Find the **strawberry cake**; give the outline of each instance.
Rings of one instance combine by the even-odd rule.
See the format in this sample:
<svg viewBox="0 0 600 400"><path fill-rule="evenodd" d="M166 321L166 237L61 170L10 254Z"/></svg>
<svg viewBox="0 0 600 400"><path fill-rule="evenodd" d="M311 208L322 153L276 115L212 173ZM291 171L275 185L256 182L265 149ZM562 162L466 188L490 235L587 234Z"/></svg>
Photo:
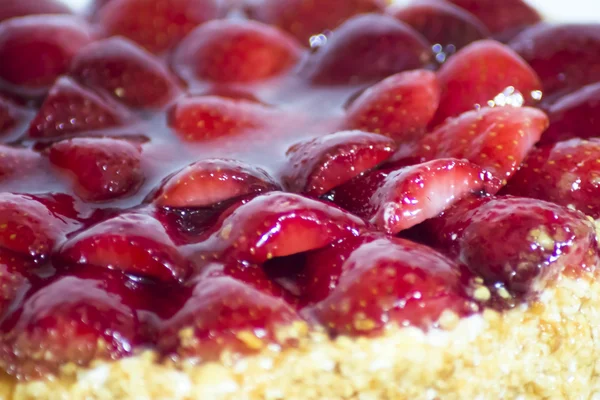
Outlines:
<svg viewBox="0 0 600 400"><path fill-rule="evenodd" d="M600 24L550 24L522 0L419 0L400 6L380 0L97 0L77 12L58 0L1 0L0 13L0 399L295 400L600 399L600 251Z"/></svg>

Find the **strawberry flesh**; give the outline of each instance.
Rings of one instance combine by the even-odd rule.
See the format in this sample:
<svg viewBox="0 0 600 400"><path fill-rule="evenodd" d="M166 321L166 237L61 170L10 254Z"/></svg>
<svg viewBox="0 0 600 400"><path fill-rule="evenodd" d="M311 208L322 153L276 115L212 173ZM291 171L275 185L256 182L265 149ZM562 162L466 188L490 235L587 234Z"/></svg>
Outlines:
<svg viewBox="0 0 600 400"><path fill-rule="evenodd" d="M72 13L71 9L59 0L3 0L1 9L0 10L0 22L11 18L40 14L68 14Z"/></svg>

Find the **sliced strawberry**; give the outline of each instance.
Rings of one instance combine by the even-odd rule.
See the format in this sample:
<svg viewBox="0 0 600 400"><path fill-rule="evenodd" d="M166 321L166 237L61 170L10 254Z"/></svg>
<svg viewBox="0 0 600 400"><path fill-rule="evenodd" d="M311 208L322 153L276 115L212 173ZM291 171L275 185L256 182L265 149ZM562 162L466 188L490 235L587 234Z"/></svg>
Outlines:
<svg viewBox="0 0 600 400"><path fill-rule="evenodd" d="M13 301L30 286L26 277L35 266L33 262L22 256L4 249L0 249L0 314L4 315Z"/></svg>
<svg viewBox="0 0 600 400"><path fill-rule="evenodd" d="M353 101L347 110L346 125L349 129L357 129L382 134L394 139L399 143L410 141L421 137L435 113L438 107L440 99L440 86L435 74L425 70L419 70L400 73L390 77L369 88Z"/></svg>
<svg viewBox="0 0 600 400"><path fill-rule="evenodd" d="M141 150L139 146L125 140L106 138L76 138L55 143L49 150L49 160L58 167L68 171L73 176L75 183L75 191L79 197L87 201L103 201L117 198L133 194L145 180L140 164Z"/></svg>
<svg viewBox="0 0 600 400"><path fill-rule="evenodd" d="M523 32L511 41L510 45L536 72L542 81L545 96L551 95L565 91L571 91L586 85L600 81L600 24L566 24L562 25L546 24L541 24Z"/></svg>
<svg viewBox="0 0 600 400"><path fill-rule="evenodd" d="M58 257L62 262L77 264L90 265L123 271L129 274L149 277L168 282L176 281L185 279L191 273L189 264L178 251L167 234L164 227L159 221L148 215L135 213L124 213L100 223L78 234L67 241L61 249Z"/></svg>
<svg viewBox="0 0 600 400"><path fill-rule="evenodd" d="M328 40L326 44L318 49L309 59L304 69L304 73L308 75L310 80L319 84L346 84L376 81L402 71L420 68L427 64L431 60L432 54L430 46L423 37L407 25L389 16L373 14L355 17L349 20L337 29Z"/></svg>
<svg viewBox="0 0 600 400"><path fill-rule="evenodd" d="M298 62L302 53L302 48L293 38L273 27L256 22L231 20L219 20L202 25L189 34L181 43L174 55L173 65L177 73L184 79L191 82L197 79L221 83L258 81L278 75L287 70Z"/></svg>
<svg viewBox="0 0 600 400"><path fill-rule="evenodd" d="M556 143L532 150L504 191L509 194L540 199L577 209L595 218L600 218L600 139L592 138L588 140L576 139Z"/></svg>
<svg viewBox="0 0 600 400"><path fill-rule="evenodd" d="M206 21L219 17L221 13L218 0L112 0L99 11L98 18L101 24L110 36L124 36L136 42L153 53L160 53L172 48L194 28Z"/></svg>
<svg viewBox="0 0 600 400"><path fill-rule="evenodd" d="M471 44L460 51L441 67L438 73L438 78L442 88L442 94L439 108L433 122L434 126L443 122L446 118L455 116L478 107L507 105L512 106L519 106L539 100L542 86L535 72L513 51L508 47L498 42L490 40L483 40Z"/></svg>
<svg viewBox="0 0 600 400"><path fill-rule="evenodd" d="M501 1L493 0L448 0L452 3L464 9L474 15L485 24L492 33L498 35L504 39L509 38L528 26L533 25L541 21L541 17L535 9L522 0L505 0Z"/></svg>
<svg viewBox="0 0 600 400"><path fill-rule="evenodd" d="M43 204L30 196L7 193L1 193L0 198L0 247L13 251L39 261L46 259L54 249L57 242L64 239L65 235L76 228L74 224L63 216L52 212Z"/></svg>
<svg viewBox="0 0 600 400"><path fill-rule="evenodd" d="M288 162L283 172L283 180L290 191L301 193L317 197L384 162L393 155L396 148L394 141L384 136L360 131L343 131L292 145L287 152Z"/></svg>
<svg viewBox="0 0 600 400"><path fill-rule="evenodd" d="M197 251L202 257L234 258L260 264L270 259L299 253L323 247L336 240L349 236L357 236L364 227L364 223L358 218L335 207L316 200L309 199L298 195L280 192L272 192L257 197L244 204L244 202L234 205L224 212L216 226L215 232L197 247Z"/></svg>
<svg viewBox="0 0 600 400"><path fill-rule="evenodd" d="M40 14L69 14L73 11L60 0L3 0L1 9L0 10L0 21L16 17Z"/></svg>
<svg viewBox="0 0 600 400"><path fill-rule="evenodd" d="M597 136L600 131L600 83L596 83L584 87L568 95L564 96L547 108L548 115L550 120L550 125L542 136L539 144L547 144L569 139L574 138L589 138Z"/></svg>
<svg viewBox="0 0 600 400"><path fill-rule="evenodd" d="M192 296L172 318L165 322L158 343L158 348L169 355L177 355L183 358L191 357L204 361L217 360L223 351L235 353L252 353L263 349L268 345L274 343L281 345L293 344L299 332L291 332L287 335L282 331L286 328L292 328L301 321L294 309L282 299L228 276L203 278L195 285Z"/></svg>
<svg viewBox="0 0 600 400"><path fill-rule="evenodd" d="M182 170L167 178L161 186L154 199L155 204L166 207L190 208L195 207L207 207L231 199L250 194L266 192L281 189L274 181L267 172L259 168L233 160L219 159L210 159L193 163Z"/></svg>
<svg viewBox="0 0 600 400"><path fill-rule="evenodd" d="M454 119L450 119L422 139L420 148L417 153L424 160L430 160L443 157L464 158L482 167L504 181L512 176L533 146L537 142L548 125L548 118L542 111L527 107L509 107L484 108L480 110L467 112Z"/></svg>
<svg viewBox="0 0 600 400"><path fill-rule="evenodd" d="M361 244L352 251L341 267L342 271L339 281L329 296L306 311L309 315L313 316L335 334L362 334L379 331L386 325L392 322L402 326L411 325L426 329L436 325L443 312L448 311L462 316L471 313L476 305L466 297L463 272L459 266L431 248L402 239L387 237Z"/></svg>
<svg viewBox="0 0 600 400"><path fill-rule="evenodd" d="M157 59L152 55L128 40L119 37L115 37L93 43L85 47L76 55L71 64L70 75L80 83L96 89L104 90L125 104L132 107L161 107L179 93L178 84L167 68Z"/></svg>
<svg viewBox="0 0 600 400"><path fill-rule="evenodd" d="M118 126L131 119L129 112L120 105L98 95L74 82L70 78L62 77L55 83L38 112L30 124L29 135L34 138L52 138L63 135L68 135L86 131L90 131Z"/></svg>
<svg viewBox="0 0 600 400"><path fill-rule="evenodd" d="M202 96L198 97L189 97L179 100L169 112L169 124L185 141L196 142L209 140L225 136L239 134L267 127L269 119L277 118L276 112L256 103L244 100L234 100L216 96Z"/></svg>
<svg viewBox="0 0 600 400"><path fill-rule="evenodd" d="M72 58L81 48L92 41L92 37L89 26L74 17L58 15L34 15L6 20L0 24L0 57L3 61L0 65L0 78L9 84L27 89L44 89L51 85L56 78L67 71Z"/></svg>
<svg viewBox="0 0 600 400"><path fill-rule="evenodd" d="M64 365L86 366L95 359L115 359L132 354L139 340L138 335L139 323L130 298L136 295L128 286L127 281L121 274L92 268L82 276L63 275L30 293L20 306L9 313L0 326L0 363L4 369L19 378L39 378L51 373L58 373Z"/></svg>
<svg viewBox="0 0 600 400"><path fill-rule="evenodd" d="M439 53L438 62L445 62L445 56L451 55L455 51L475 41L487 38L491 35L486 26L477 18L463 9L445 1L433 0L418 0L404 6L393 5L387 9L387 13L406 23L422 34L429 42L440 46L443 53Z"/></svg>
<svg viewBox="0 0 600 400"><path fill-rule="evenodd" d="M250 5L247 9L251 17L266 23L274 25L290 33L308 47L311 37L334 29L351 17L360 14L381 11L384 7L386 1L378 0L329 0L325 3L301 0L268 0L254 5Z"/></svg>
<svg viewBox="0 0 600 400"><path fill-rule="evenodd" d="M483 198L465 206L459 203L442 217L442 226L438 223L431 232L447 243L447 248L477 274L483 276L490 287L500 288L499 295L507 301L513 296L517 299L525 299L542 291L550 281L566 270L594 270L597 264L597 242L594 224L581 213L555 204L539 200L514 197Z"/></svg>
<svg viewBox="0 0 600 400"><path fill-rule="evenodd" d="M41 155L29 149L7 146L9 145L0 145L0 181L2 181L14 178L23 178L40 167L41 165Z"/></svg>

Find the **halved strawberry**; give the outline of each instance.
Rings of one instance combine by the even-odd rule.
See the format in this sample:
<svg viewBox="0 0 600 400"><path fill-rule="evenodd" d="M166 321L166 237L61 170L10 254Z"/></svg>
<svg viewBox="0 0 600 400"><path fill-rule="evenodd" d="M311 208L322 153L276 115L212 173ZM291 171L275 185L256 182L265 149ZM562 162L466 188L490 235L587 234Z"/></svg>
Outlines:
<svg viewBox="0 0 600 400"><path fill-rule="evenodd" d="M47 96L37 114L31 122L29 128L29 136L36 138L53 138L58 136L75 134L84 131L90 131L118 126L123 124L132 118L128 111L123 107L107 98L102 97L95 93L79 85L69 78L63 77L57 80Z"/></svg>
<svg viewBox="0 0 600 400"><path fill-rule="evenodd" d="M511 41L510 45L536 72L542 81L545 97L562 92L568 92L586 85L600 81L600 24L541 24L525 31Z"/></svg>
<svg viewBox="0 0 600 400"><path fill-rule="evenodd" d="M393 5L386 10L389 14L406 23L422 34L429 42L440 46L444 56L437 61L444 62L446 58L457 50L475 41L487 38L491 35L486 26L472 14L461 8L445 1L433 0L418 0L406 5Z"/></svg>
<svg viewBox="0 0 600 400"><path fill-rule="evenodd" d="M590 138L589 140L575 139L552 144L532 150L505 189L505 193L519 196L530 197L548 201L577 209L595 218L600 218L600 138Z"/></svg>
<svg viewBox="0 0 600 400"><path fill-rule="evenodd" d="M219 0L111 0L98 12L98 20L110 36L123 36L132 40L153 53L160 53L172 48L194 28L206 21L217 18L221 15L220 4Z"/></svg>
<svg viewBox="0 0 600 400"><path fill-rule="evenodd" d="M539 144L546 144L553 143L573 138L581 138L585 139L597 136L600 131L600 83L595 83L583 87L576 91L561 98L546 109L550 120L550 125L541 138Z"/></svg>
<svg viewBox="0 0 600 400"><path fill-rule="evenodd" d="M27 277L35 266L32 261L23 256L4 249L0 249L0 313L4 314L13 301L30 286Z"/></svg>
<svg viewBox="0 0 600 400"><path fill-rule="evenodd" d="M309 315L313 316L335 334L362 334L380 331L385 326L391 322L402 326L411 325L426 329L436 325L440 317L445 311L452 312L461 316L471 313L476 307L466 294L464 273L459 265L429 247L398 238L386 237L363 243L355 248L343 262L341 275L337 284L328 297L304 311Z"/></svg>
<svg viewBox="0 0 600 400"><path fill-rule="evenodd" d="M309 57L303 71L313 83L324 84L346 84L376 81L402 71L420 68L428 64L432 57L432 53L429 43L409 26L389 16L372 14L355 17L347 21L334 32L325 44Z"/></svg>
<svg viewBox="0 0 600 400"><path fill-rule="evenodd" d="M356 129L385 135L401 143L413 140L421 137L435 113L438 107L440 99L440 86L435 74L425 70L418 70L396 74L376 84L368 89L352 102L347 111L345 125L350 129Z"/></svg>
<svg viewBox="0 0 600 400"><path fill-rule="evenodd" d="M293 194L280 192L272 192L254 198L247 202L240 202L224 212L211 235L195 248L200 257L219 258L234 258L260 264L270 259L299 253L323 247L336 240L349 236L357 236L364 227L363 221L352 215L328 204Z"/></svg>
<svg viewBox="0 0 600 400"><path fill-rule="evenodd" d="M306 46L310 45L310 38L334 29L348 19L356 15L361 14L380 11L385 7L385 1L379 0L329 0L325 3L305 0L267 0L255 5L250 4L247 9L251 17L266 23L274 25L292 34Z"/></svg>
<svg viewBox="0 0 600 400"><path fill-rule="evenodd" d="M12 147L7 145L0 145L0 181L18 177L22 178L26 176L37 169L41 166L41 158L40 154L29 149L16 147Z"/></svg>
<svg viewBox="0 0 600 400"><path fill-rule="evenodd" d="M75 183L75 191L79 197L87 201L103 201L117 198L132 194L140 187L144 180L144 175L140 165L141 151L140 146L126 140L106 138L75 138L56 143L49 149L49 158L52 164L69 172Z"/></svg>
<svg viewBox="0 0 600 400"><path fill-rule="evenodd" d="M201 80L223 83L238 82L249 82L258 81L278 75L287 70L298 62L302 53L302 48L293 38L273 27L256 22L231 20L220 20L201 25L193 31L182 41L174 55L172 65L179 76L189 82Z"/></svg>
<svg viewBox="0 0 600 400"><path fill-rule="evenodd" d="M228 276L205 278L196 283L191 297L174 316L165 322L158 341L159 349L169 355L175 355L185 358L191 357L204 361L217 360L224 351L235 353L252 353L263 349L270 344L275 343L280 345L293 344L297 336L292 332L288 335L283 334L285 328L292 328L301 320L295 310L284 300L238 280Z"/></svg>
<svg viewBox="0 0 600 400"><path fill-rule="evenodd" d="M464 158L482 167L501 180L506 180L512 176L533 146L537 142L548 125L548 117L541 111L533 107L504 107L484 108L480 110L467 112L454 119L450 119L422 139L417 155L423 160L430 160L443 157Z"/></svg>
<svg viewBox="0 0 600 400"><path fill-rule="evenodd" d="M70 8L60 0L3 0L0 10L0 21L3 21L12 18L30 15L43 14L68 14L72 13Z"/></svg>
<svg viewBox="0 0 600 400"><path fill-rule="evenodd" d="M188 166L166 179L152 201L159 206L184 208L207 207L231 199L254 193L261 193L281 189L274 181L267 172L261 169L238 161L223 159L209 159L196 162Z"/></svg>
<svg viewBox="0 0 600 400"><path fill-rule="evenodd" d="M179 281L188 277L191 271L189 264L178 251L161 223L150 215L139 213L124 213L104 221L85 230L71 238L65 243L58 254L58 259L66 263L89 265L119 270L133 275L150 277L167 282Z"/></svg>
<svg viewBox="0 0 600 400"><path fill-rule="evenodd" d="M183 140L193 142L209 140L224 136L240 134L245 132L254 131L269 126L269 120L277 118L277 113L262 105L246 100L236 100L215 96L201 96L197 97L187 97L178 101L169 112L169 124Z"/></svg>
<svg viewBox="0 0 600 400"><path fill-rule="evenodd" d="M433 122L433 126L440 124L446 119L474 109L478 107L493 106L520 106L525 103L531 103L538 100L542 85L534 70L510 48L498 42L490 40L482 40L471 44L460 51L441 67L437 74L442 90L440 105Z"/></svg>
<svg viewBox="0 0 600 400"><path fill-rule="evenodd" d="M67 71L72 58L81 48L92 41L92 35L89 26L82 21L70 16L56 15L35 15L6 20L0 24L0 57L3 61L0 65L0 79L9 84L25 90L45 89L53 83L56 78Z"/></svg>
<svg viewBox="0 0 600 400"><path fill-rule="evenodd" d="M92 268L81 276L73 275L63 275L29 293L21 305L10 312L0 326L0 363L5 370L22 379L38 378L59 372L64 365L86 366L94 360L101 359L113 360L132 354L139 341L139 322L131 298L136 295L128 286L127 280L119 273Z"/></svg>
<svg viewBox="0 0 600 400"><path fill-rule="evenodd" d="M120 37L115 37L93 43L83 48L73 59L69 74L80 83L93 88L103 90L110 94L118 100L131 107L161 107L179 93L178 83L164 64L152 55L128 40Z"/></svg>
<svg viewBox="0 0 600 400"><path fill-rule="evenodd" d="M301 193L317 197L384 162L393 155L396 148L394 141L384 136L360 131L343 131L298 143L290 147L287 152L288 161L283 171L283 179L286 186L290 191Z"/></svg>

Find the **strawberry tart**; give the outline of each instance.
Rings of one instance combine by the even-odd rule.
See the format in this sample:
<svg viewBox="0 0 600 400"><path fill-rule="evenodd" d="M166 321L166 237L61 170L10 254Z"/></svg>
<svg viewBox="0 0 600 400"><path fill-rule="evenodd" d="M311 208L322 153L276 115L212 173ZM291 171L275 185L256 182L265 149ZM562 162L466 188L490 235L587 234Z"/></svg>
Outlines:
<svg viewBox="0 0 600 400"><path fill-rule="evenodd" d="M522 0L418 0L400 7L381 0L96 0L84 11L74 11L57 0L2 0L0 10L0 400L48 399L81 400L307 400L600 399L600 228L600 24L550 24Z"/></svg>

